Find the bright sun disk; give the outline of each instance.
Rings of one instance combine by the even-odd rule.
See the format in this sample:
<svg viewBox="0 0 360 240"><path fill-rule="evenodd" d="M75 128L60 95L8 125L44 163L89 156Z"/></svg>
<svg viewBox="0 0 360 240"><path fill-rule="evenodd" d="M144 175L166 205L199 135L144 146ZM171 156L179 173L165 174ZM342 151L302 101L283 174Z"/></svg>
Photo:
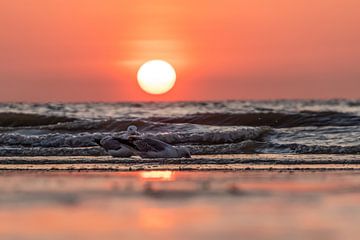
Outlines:
<svg viewBox="0 0 360 240"><path fill-rule="evenodd" d="M161 60L151 60L144 63L139 69L137 75L137 79L140 86L145 92L152 94L162 94L167 92L174 86L176 79L176 74L175 70L172 65L165 61Z"/></svg>

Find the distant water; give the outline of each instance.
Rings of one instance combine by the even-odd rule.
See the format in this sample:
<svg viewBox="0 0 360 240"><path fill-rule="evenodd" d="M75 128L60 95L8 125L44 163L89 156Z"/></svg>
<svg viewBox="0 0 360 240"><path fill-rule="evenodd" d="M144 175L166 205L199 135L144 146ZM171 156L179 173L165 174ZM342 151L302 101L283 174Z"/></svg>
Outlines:
<svg viewBox="0 0 360 240"><path fill-rule="evenodd" d="M0 156L24 155L31 156L51 155L60 156L69 155L97 156L106 154L91 141L95 136L122 135L130 123L136 125L143 133L175 145L187 146L193 154L275 153L330 154L360 154L360 101L335 100L321 101L234 101L212 102L140 103L91 103L69 104L52 103L46 104L32 104L6 103L0 104Z"/></svg>

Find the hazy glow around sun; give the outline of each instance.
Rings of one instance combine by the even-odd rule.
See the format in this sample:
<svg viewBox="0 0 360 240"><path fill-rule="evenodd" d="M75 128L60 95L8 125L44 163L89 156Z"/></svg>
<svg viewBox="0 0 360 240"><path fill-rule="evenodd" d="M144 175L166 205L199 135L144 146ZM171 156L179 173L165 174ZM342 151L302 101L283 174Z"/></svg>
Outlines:
<svg viewBox="0 0 360 240"><path fill-rule="evenodd" d="M144 63L139 69L137 75L137 79L140 86L145 92L152 94L162 94L167 92L174 86L176 79L176 73L174 68L168 62L161 60L151 60Z"/></svg>

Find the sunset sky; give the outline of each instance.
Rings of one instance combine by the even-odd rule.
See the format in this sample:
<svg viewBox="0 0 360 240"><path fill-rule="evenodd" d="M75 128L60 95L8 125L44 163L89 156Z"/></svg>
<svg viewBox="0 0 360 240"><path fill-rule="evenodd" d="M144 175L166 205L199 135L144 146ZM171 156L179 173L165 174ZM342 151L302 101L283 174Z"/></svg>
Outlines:
<svg viewBox="0 0 360 240"><path fill-rule="evenodd" d="M220 1L202 0L187 1L182 0L0 0L0 101L144 101L255 99L299 98L360 98L360 0L224 0ZM141 64L150 59L163 59L175 66L177 79L174 89L163 95L150 95L141 90L136 79L136 73Z"/></svg>

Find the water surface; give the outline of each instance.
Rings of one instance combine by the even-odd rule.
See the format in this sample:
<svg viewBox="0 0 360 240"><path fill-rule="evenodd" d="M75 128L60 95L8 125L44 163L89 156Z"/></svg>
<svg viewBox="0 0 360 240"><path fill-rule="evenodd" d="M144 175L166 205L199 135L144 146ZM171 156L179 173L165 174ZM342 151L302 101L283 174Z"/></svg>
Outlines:
<svg viewBox="0 0 360 240"><path fill-rule="evenodd" d="M142 133L159 139L175 145L187 146L193 154L236 154L240 153L317 154L360 154L360 102L355 100L299 101L287 101L238 101L204 102L146 103L89 103L67 104L56 103L42 104L34 104L6 103L0 104L0 155L6 156L29 155L27 156L65 155L98 156L106 154L92 142L94 137L112 135L121 135L130 124L136 125Z"/></svg>

